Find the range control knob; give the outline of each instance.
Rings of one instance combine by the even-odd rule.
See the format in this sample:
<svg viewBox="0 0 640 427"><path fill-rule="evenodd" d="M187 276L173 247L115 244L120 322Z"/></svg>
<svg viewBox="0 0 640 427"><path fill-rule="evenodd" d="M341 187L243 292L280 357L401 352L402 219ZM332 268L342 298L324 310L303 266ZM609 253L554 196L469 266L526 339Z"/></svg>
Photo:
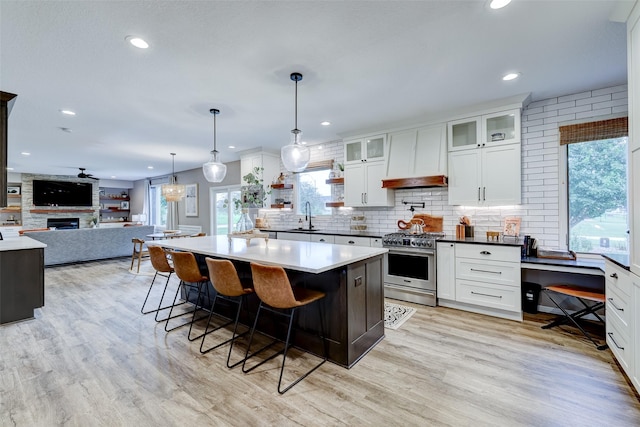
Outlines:
<svg viewBox="0 0 640 427"><path fill-rule="evenodd" d="M426 244L427 247L432 248L433 246L433 242L431 241L427 241Z"/></svg>

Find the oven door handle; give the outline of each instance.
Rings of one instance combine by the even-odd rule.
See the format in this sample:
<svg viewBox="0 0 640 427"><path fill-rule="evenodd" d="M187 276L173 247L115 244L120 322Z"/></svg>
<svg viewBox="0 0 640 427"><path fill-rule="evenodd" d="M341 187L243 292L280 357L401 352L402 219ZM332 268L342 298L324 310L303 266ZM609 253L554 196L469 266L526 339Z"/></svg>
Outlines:
<svg viewBox="0 0 640 427"><path fill-rule="evenodd" d="M416 250L409 249L405 249L394 247L387 247L389 254L397 254L412 255L420 257L423 256L425 257L431 255L435 255L435 250L431 249L414 249Z"/></svg>

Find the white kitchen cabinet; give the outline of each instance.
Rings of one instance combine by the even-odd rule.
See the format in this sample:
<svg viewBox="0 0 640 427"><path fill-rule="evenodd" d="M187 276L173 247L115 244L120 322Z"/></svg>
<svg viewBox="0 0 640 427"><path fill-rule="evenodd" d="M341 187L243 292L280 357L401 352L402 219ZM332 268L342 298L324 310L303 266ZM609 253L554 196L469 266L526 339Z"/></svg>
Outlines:
<svg viewBox="0 0 640 427"><path fill-rule="evenodd" d="M521 143L521 124L520 109L512 109L499 112L495 112L449 122L448 125L448 152L508 144Z"/></svg>
<svg viewBox="0 0 640 427"><path fill-rule="evenodd" d="M386 178L403 178L442 175L447 175L447 125L444 123L390 133L388 146Z"/></svg>
<svg viewBox="0 0 640 427"><path fill-rule="evenodd" d="M306 241L310 241L310 234L308 233L285 232L284 232L278 232L277 235L277 239L280 240Z"/></svg>
<svg viewBox="0 0 640 427"><path fill-rule="evenodd" d="M522 321L521 299L520 246L511 246L455 243L453 248L445 246L448 242L438 242L437 259L438 301L439 305L513 320Z"/></svg>
<svg viewBox="0 0 640 427"><path fill-rule="evenodd" d="M521 144L515 144L503 145L450 152L449 159L448 195L450 205L464 205L489 206L521 204Z"/></svg>
<svg viewBox="0 0 640 427"><path fill-rule="evenodd" d="M436 258L437 294L438 299L455 300L455 244L450 242L437 242Z"/></svg>
<svg viewBox="0 0 640 427"><path fill-rule="evenodd" d="M606 304L605 311L607 315L606 324L606 340L609 347L625 371L629 374L631 370L632 344L633 334L632 336L633 325L632 321L633 311L631 306L633 291L633 287L630 275L628 271L616 265L609 260L605 260L605 286Z"/></svg>
<svg viewBox="0 0 640 427"><path fill-rule="evenodd" d="M350 164L357 164L376 161L385 161L386 145L386 135L382 135L378 135L359 138L351 140L345 141L344 145L345 161L345 165Z"/></svg>
<svg viewBox="0 0 640 427"><path fill-rule="evenodd" d="M334 243L334 236L332 235L320 234L310 233L309 236L310 236L310 240L311 242L324 243Z"/></svg>
<svg viewBox="0 0 640 427"><path fill-rule="evenodd" d="M362 246L368 247L371 246L371 240L367 237L353 236L335 235L334 238L334 243L343 245Z"/></svg>
<svg viewBox="0 0 640 427"><path fill-rule="evenodd" d="M632 299L630 305L630 309L633 312L629 315L631 322L629 332L630 341L629 343L632 347L631 354L629 357L630 365L631 363L630 369L627 373L636 389L636 391L640 391L640 277L632 273L631 272L630 277L632 288Z"/></svg>
<svg viewBox="0 0 640 427"><path fill-rule="evenodd" d="M375 162L373 163L355 164L345 165L344 174L344 206L355 207L394 206L394 192L390 189L382 188L382 180L385 178L386 170L385 162Z"/></svg>

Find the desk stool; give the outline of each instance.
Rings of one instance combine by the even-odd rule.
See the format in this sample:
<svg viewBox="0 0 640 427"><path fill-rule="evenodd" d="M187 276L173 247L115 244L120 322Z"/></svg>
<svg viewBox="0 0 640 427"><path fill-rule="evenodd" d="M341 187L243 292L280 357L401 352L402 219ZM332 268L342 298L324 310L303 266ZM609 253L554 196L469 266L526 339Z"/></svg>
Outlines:
<svg viewBox="0 0 640 427"><path fill-rule="evenodd" d="M547 286L543 289L549 298L564 314L548 324L541 327L547 329L570 322L574 324L583 334L587 338L595 345L598 350L603 350L609 347L607 344L599 345L585 329L579 324L578 319L592 313L601 323L605 324L605 321L596 312L605 307L605 294L593 289L571 284L553 284ZM578 300L585 308L570 314L551 296L556 294L570 296ZM590 306L587 301L593 303Z"/></svg>
<svg viewBox="0 0 640 427"><path fill-rule="evenodd" d="M283 356L278 385L278 393L283 394L318 368L327 360L327 344L324 331L324 323L322 309L318 301L326 296L323 292L297 287L292 287L284 269L279 266L268 266L255 263L251 263L252 276L255 291L260 301L257 314L251 332L242 367L244 373L249 372L268 361L283 353ZM323 345L324 355L321 361L307 372L282 389L282 379L287 355L290 345L290 339L295 315L297 308L313 303L314 301L318 309L320 328L320 336ZM246 367L246 361L281 340L276 339L250 355L250 349L260 314L263 309L288 319L288 326L284 348L253 366L249 368Z"/></svg>
<svg viewBox="0 0 640 427"><path fill-rule="evenodd" d="M208 268L210 280L216 291L207 323L202 339L200 350L202 354L206 353L227 343L231 342L226 363L228 368L233 368L245 360L241 360L231 365L230 359L234 343L236 339L247 334L247 331L241 334L236 334L240 315L243 303L247 295L251 294L255 291L250 284L242 282L238 275L235 267L231 261L227 260L220 260L207 257L205 260ZM219 298L236 304L237 308L235 316L235 320L230 320L212 329L209 329L211 318L214 313L215 305ZM232 337L208 348L204 349L205 339L208 334L227 326L234 323Z"/></svg>
<svg viewBox="0 0 640 427"><path fill-rule="evenodd" d="M165 326L165 331L168 332L186 325L190 325L188 336L189 342L202 337L202 334L192 338L191 334L193 323L206 318L208 316L204 316L197 319L195 317L198 310L203 308L203 304L201 304L201 298L203 295L203 288L205 289L208 297L208 288L209 278L201 273L194 255L190 252L169 251L171 256L176 274L181 281L176 291ZM185 302L188 301L189 294L192 289L196 288L198 292L197 298L193 310L182 313L172 317L173 308L180 304L176 304L179 292L182 288L185 292ZM169 321L173 318L181 316L187 314L192 314L191 321L169 328Z"/></svg>

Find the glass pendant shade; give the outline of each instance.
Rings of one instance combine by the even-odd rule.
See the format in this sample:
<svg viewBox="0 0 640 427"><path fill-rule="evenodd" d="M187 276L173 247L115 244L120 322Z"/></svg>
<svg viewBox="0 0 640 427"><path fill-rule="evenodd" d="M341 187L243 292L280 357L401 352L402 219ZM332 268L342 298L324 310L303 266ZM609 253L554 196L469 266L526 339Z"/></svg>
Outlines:
<svg viewBox="0 0 640 427"><path fill-rule="evenodd" d="M214 145L213 149L210 153L210 158L208 162L204 163L202 167L205 178L208 182L218 183L223 181L226 175L227 167L218 160L218 152L216 146L216 115L221 112L217 109L210 109L210 113L214 116L214 127L213 131L214 135Z"/></svg>
<svg viewBox="0 0 640 427"><path fill-rule="evenodd" d="M202 166L204 175L208 182L222 182L225 178L227 169L226 165L218 161L218 155L217 151L211 151L211 155L209 161Z"/></svg>
<svg viewBox="0 0 640 427"><path fill-rule="evenodd" d="M302 80L303 76L299 73L292 73L289 78L295 82L295 128L291 131L292 135L292 143L281 148L281 159L286 169L291 172L302 172L307 166L310 159L310 152L309 148L299 143L299 138L302 132L298 129L297 116L297 83Z"/></svg>
<svg viewBox="0 0 640 427"><path fill-rule="evenodd" d="M176 202L180 200L185 196L186 192L185 185L181 185L176 183L175 170L174 165L175 153L170 153L172 156L172 173L169 184L166 184L161 187L161 192L163 197L169 202Z"/></svg>
<svg viewBox="0 0 640 427"><path fill-rule="evenodd" d="M307 166L310 159L310 152L309 148L303 145L298 142L298 137L301 133L300 131L292 130L293 142L281 148L281 159L286 169L291 172L302 172Z"/></svg>

